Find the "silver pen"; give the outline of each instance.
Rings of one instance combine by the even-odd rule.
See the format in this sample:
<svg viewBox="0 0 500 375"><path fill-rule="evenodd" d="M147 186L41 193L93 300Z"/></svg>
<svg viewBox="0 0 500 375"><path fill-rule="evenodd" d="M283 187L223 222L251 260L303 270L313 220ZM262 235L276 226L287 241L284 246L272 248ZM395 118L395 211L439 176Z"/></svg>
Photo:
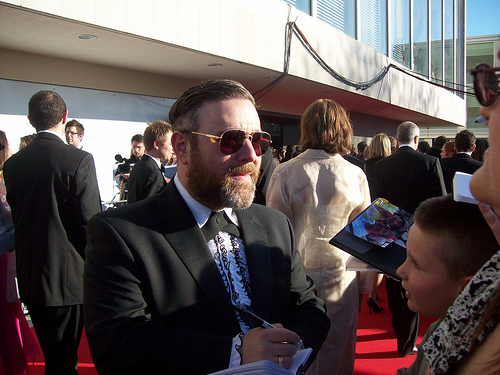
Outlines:
<svg viewBox="0 0 500 375"><path fill-rule="evenodd" d="M272 329L277 328L271 324L258 316L249 310L245 308L241 308L237 306L233 306L235 310L245 316L249 319L255 324L262 328L267 329ZM302 340L300 340L295 346L300 349L303 349L304 347Z"/></svg>

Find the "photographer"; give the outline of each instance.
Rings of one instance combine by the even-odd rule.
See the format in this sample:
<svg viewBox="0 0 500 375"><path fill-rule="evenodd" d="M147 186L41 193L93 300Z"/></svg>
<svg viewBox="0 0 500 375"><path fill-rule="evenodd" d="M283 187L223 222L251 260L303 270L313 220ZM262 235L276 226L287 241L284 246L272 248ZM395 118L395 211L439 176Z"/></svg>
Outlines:
<svg viewBox="0 0 500 375"><path fill-rule="evenodd" d="M120 200L126 200L128 191L128 180L130 176L130 172L132 168L135 163L139 162L144 153L144 138L142 134L135 134L131 139L131 154L129 159L122 158L121 155L116 155L114 159L123 164L119 164L115 172L116 179L119 184L120 190Z"/></svg>

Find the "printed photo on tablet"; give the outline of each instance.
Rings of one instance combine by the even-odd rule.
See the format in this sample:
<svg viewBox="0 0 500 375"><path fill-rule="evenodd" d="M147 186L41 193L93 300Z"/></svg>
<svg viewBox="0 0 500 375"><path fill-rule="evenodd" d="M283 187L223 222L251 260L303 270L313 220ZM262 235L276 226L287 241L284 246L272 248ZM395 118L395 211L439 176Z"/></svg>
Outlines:
<svg viewBox="0 0 500 375"><path fill-rule="evenodd" d="M385 247L394 242L398 243L401 246L405 247L408 232L413 222L412 215L400 208L390 203L385 199L381 198L377 198L369 207L346 227L345 230L362 239L381 247Z"/></svg>

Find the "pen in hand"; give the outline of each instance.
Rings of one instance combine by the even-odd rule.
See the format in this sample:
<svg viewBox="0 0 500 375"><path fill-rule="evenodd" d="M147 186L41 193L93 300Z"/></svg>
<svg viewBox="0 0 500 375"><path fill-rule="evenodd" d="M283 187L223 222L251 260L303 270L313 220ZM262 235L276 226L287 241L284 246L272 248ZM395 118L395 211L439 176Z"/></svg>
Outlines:
<svg viewBox="0 0 500 375"><path fill-rule="evenodd" d="M233 306L235 310L245 316L255 324L260 327L266 329L272 329L277 328L247 309L238 307L239 306ZM296 347L300 349L304 349L304 346L301 339L299 342L295 344Z"/></svg>

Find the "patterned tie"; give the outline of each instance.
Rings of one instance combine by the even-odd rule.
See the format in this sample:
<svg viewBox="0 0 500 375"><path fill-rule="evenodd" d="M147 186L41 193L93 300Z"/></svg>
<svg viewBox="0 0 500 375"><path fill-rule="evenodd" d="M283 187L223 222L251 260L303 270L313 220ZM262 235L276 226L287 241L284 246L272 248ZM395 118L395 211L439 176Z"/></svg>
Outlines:
<svg viewBox="0 0 500 375"><path fill-rule="evenodd" d="M216 212L212 211L207 223L201 228L207 242L214 241L208 245L212 247L215 264L220 274L233 305L238 306L242 305L251 306L251 293L250 282L247 263L244 248L240 249L240 242L241 240L239 228L228 218L227 214L223 211ZM236 314L241 328L244 333L255 327L249 319L242 315ZM218 234L221 231L229 233L229 240Z"/></svg>
<svg viewBox="0 0 500 375"><path fill-rule="evenodd" d="M219 231L223 231L232 234L237 237L240 237L240 233L238 228L227 216L223 210L218 212L212 211L212 212L208 220L202 228L201 228L207 242L213 239Z"/></svg>

